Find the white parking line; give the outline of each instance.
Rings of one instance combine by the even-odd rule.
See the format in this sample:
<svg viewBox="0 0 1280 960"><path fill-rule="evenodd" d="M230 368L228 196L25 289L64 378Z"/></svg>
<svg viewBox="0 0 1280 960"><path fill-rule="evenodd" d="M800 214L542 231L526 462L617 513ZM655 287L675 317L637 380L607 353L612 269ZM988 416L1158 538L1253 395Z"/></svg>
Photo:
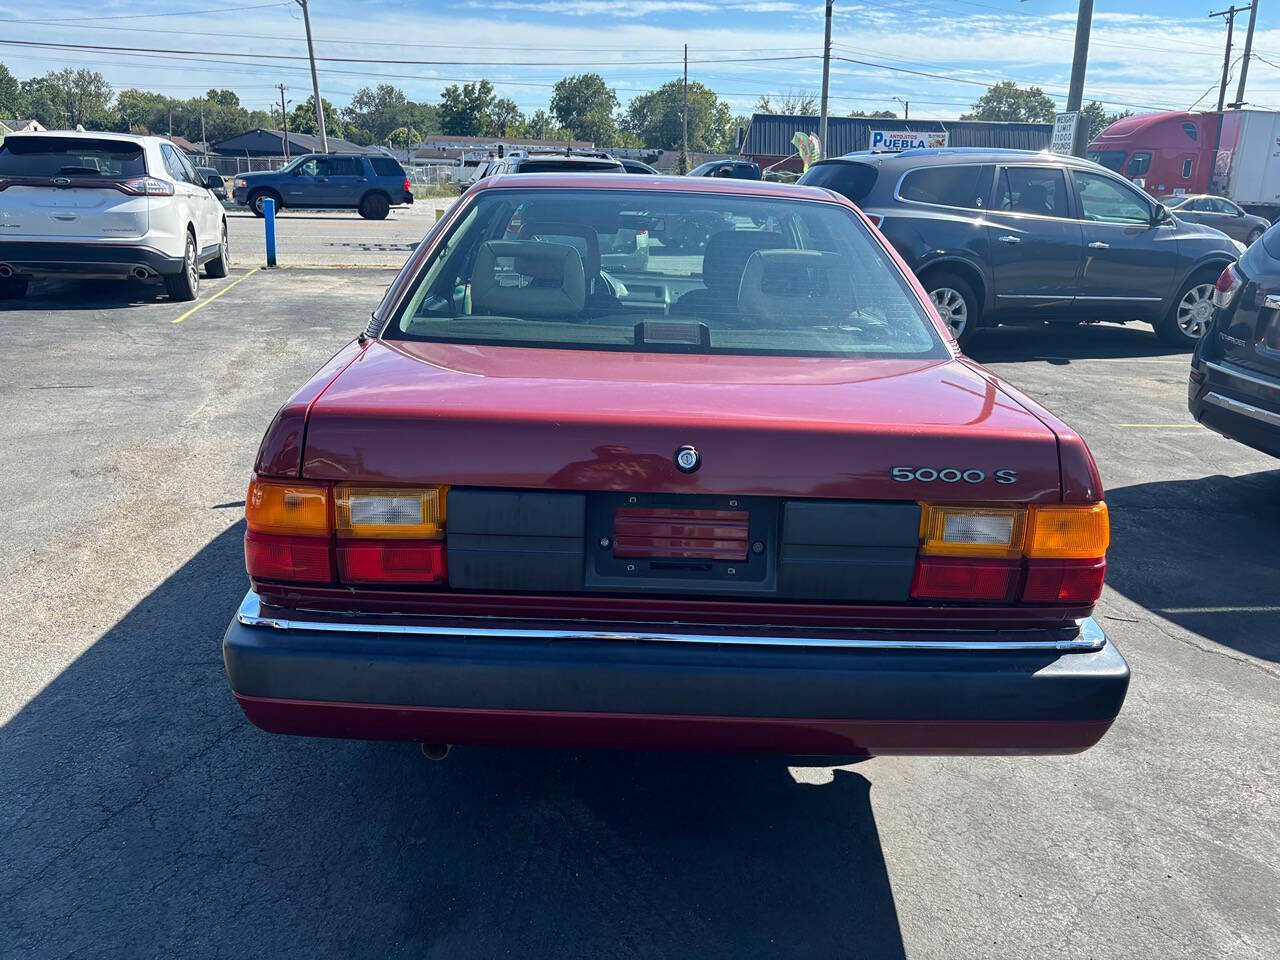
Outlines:
<svg viewBox="0 0 1280 960"><path fill-rule="evenodd" d="M1173 608L1155 608L1157 613L1166 614L1212 614L1235 613L1280 613L1280 605L1252 605L1248 606L1217 606Z"/></svg>

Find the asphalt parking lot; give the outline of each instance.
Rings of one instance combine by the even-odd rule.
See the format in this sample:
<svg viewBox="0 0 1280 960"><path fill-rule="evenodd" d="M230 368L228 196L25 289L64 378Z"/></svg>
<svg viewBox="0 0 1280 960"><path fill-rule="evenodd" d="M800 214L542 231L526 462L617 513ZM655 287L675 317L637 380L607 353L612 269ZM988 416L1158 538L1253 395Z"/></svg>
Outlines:
<svg viewBox="0 0 1280 960"><path fill-rule="evenodd" d="M393 273L381 269L249 271L242 265L225 281L207 281L195 308L128 284L36 284L25 302L0 307L8 354L0 380L0 500L8 516L0 543L0 957L575 957L1272 958L1280 956L1280 550L1280 463L1192 425L1185 408L1186 361L1138 326L994 331L971 353L1070 421L1089 441L1102 469L1114 523L1108 587L1097 614L1134 669L1129 699L1115 727L1092 752L1063 758L883 758L838 768L792 768L772 758L457 749L443 764L426 762L412 745L286 739L258 732L243 719L227 688L218 644L244 591L242 501L258 440L279 403L362 325Z"/></svg>

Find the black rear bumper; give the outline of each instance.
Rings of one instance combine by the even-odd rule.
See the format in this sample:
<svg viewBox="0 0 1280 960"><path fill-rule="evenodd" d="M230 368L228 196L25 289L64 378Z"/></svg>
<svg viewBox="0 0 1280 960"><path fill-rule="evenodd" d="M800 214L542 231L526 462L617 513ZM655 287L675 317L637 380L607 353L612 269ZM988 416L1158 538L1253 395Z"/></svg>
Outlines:
<svg viewBox="0 0 1280 960"><path fill-rule="evenodd" d="M349 736L351 728L307 707L325 705L377 712L380 730L357 735L417 739L432 735L413 722L414 711L427 711L438 720L484 712L490 721L486 742L523 742L518 727L531 716L556 716L585 727L602 718L682 720L687 731L744 721L759 725L844 729L851 745L868 747L867 752L895 752L867 741L867 730L889 731L888 740L916 752L984 752L981 738L954 751L957 730L1000 730L1000 752L1061 752L1062 745L1042 742L1073 726L1081 738L1065 748L1082 749L1098 739L1121 709L1129 679L1128 665L1092 620L1084 623L1081 636L1099 645L1096 649L1013 649L993 636L948 650L938 643L896 641L883 633L866 635L860 646L826 647L642 639L643 635L550 637L482 627L450 629L426 635L369 629L356 632L249 624L239 615L228 628L222 648L231 687L256 723L253 705L271 705L274 715L299 721L259 723L284 732ZM812 752L809 740L802 738L785 746L790 752ZM626 745L658 745L631 732Z"/></svg>
<svg viewBox="0 0 1280 960"><path fill-rule="evenodd" d="M1280 377L1269 377L1255 371L1247 371L1222 361L1201 361L1194 368L1204 376L1201 382L1190 381L1188 392L1188 409L1198 422L1220 434L1275 457L1280 457Z"/></svg>
<svg viewBox="0 0 1280 960"><path fill-rule="evenodd" d="M154 248L140 245L14 241L0 240L0 266L10 267L17 276L34 277L71 275L81 277L124 278L141 270L152 276L175 275L183 271L182 257L171 257Z"/></svg>

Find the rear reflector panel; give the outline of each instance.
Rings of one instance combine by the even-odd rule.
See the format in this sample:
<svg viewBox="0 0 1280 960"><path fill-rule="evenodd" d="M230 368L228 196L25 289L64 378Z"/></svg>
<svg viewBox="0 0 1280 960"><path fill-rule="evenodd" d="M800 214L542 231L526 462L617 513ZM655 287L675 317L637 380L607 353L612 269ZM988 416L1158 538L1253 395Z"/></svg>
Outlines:
<svg viewBox="0 0 1280 960"><path fill-rule="evenodd" d="M394 541L383 542L341 543L338 548L338 564L341 582L353 584L442 583L446 576L445 545L440 541Z"/></svg>
<svg viewBox="0 0 1280 960"><path fill-rule="evenodd" d="M1020 577L1021 563L1015 560L923 557L918 561L910 595L916 599L928 599L990 602L1012 600Z"/></svg>
<svg viewBox="0 0 1280 960"><path fill-rule="evenodd" d="M623 558L669 558L745 561L749 550L749 514L745 511L619 508L615 512L615 531L614 555Z"/></svg>
<svg viewBox="0 0 1280 960"><path fill-rule="evenodd" d="M1105 577L1106 565L1105 558L1093 559L1055 560L1033 559L1029 561L1026 580L1021 599L1026 603L1041 603L1045 604L1066 603L1093 604L1100 598Z"/></svg>

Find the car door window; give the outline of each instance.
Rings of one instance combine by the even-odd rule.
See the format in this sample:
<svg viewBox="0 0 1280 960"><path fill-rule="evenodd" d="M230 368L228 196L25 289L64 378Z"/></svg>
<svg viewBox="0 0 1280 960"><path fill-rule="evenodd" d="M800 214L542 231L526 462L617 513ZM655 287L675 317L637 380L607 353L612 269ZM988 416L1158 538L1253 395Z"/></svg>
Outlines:
<svg viewBox="0 0 1280 960"><path fill-rule="evenodd" d="M950 165L914 169L904 175L899 190L899 198L908 201L972 209L984 207L986 202L984 194L989 192L992 167L977 165Z"/></svg>
<svg viewBox="0 0 1280 960"><path fill-rule="evenodd" d="M328 175L335 176L362 176L362 169L360 159L353 157L335 157L329 159L330 170Z"/></svg>
<svg viewBox="0 0 1280 960"><path fill-rule="evenodd" d="M1006 212L1065 218L1069 216L1065 178L1063 170L1046 167L1007 167L1002 169L997 193L996 209Z"/></svg>
<svg viewBox="0 0 1280 960"><path fill-rule="evenodd" d="M323 158L313 157L300 165L299 171L302 175L310 177L326 176L328 172L328 166L327 161Z"/></svg>
<svg viewBox="0 0 1280 960"><path fill-rule="evenodd" d="M1148 152L1135 152L1130 159L1125 167L1124 173L1128 177L1132 178L1144 176L1149 171L1151 160L1151 154Z"/></svg>
<svg viewBox="0 0 1280 960"><path fill-rule="evenodd" d="M1086 220L1118 223L1149 224L1151 219L1151 208L1137 193L1127 186L1110 178L1082 171L1076 171L1074 175L1079 196L1082 218Z"/></svg>
<svg viewBox="0 0 1280 960"><path fill-rule="evenodd" d="M183 174L184 179L193 185L198 186L204 186L202 179L197 174L193 166L185 154L180 151L175 150L174 152Z"/></svg>
<svg viewBox="0 0 1280 960"><path fill-rule="evenodd" d="M1212 212L1230 216L1238 216L1240 214L1237 208L1229 202L1218 198L1206 198L1205 202L1207 206Z"/></svg>
<svg viewBox="0 0 1280 960"><path fill-rule="evenodd" d="M175 181L182 182L186 181L176 150L167 144L161 144L160 148L164 164L167 172Z"/></svg>

